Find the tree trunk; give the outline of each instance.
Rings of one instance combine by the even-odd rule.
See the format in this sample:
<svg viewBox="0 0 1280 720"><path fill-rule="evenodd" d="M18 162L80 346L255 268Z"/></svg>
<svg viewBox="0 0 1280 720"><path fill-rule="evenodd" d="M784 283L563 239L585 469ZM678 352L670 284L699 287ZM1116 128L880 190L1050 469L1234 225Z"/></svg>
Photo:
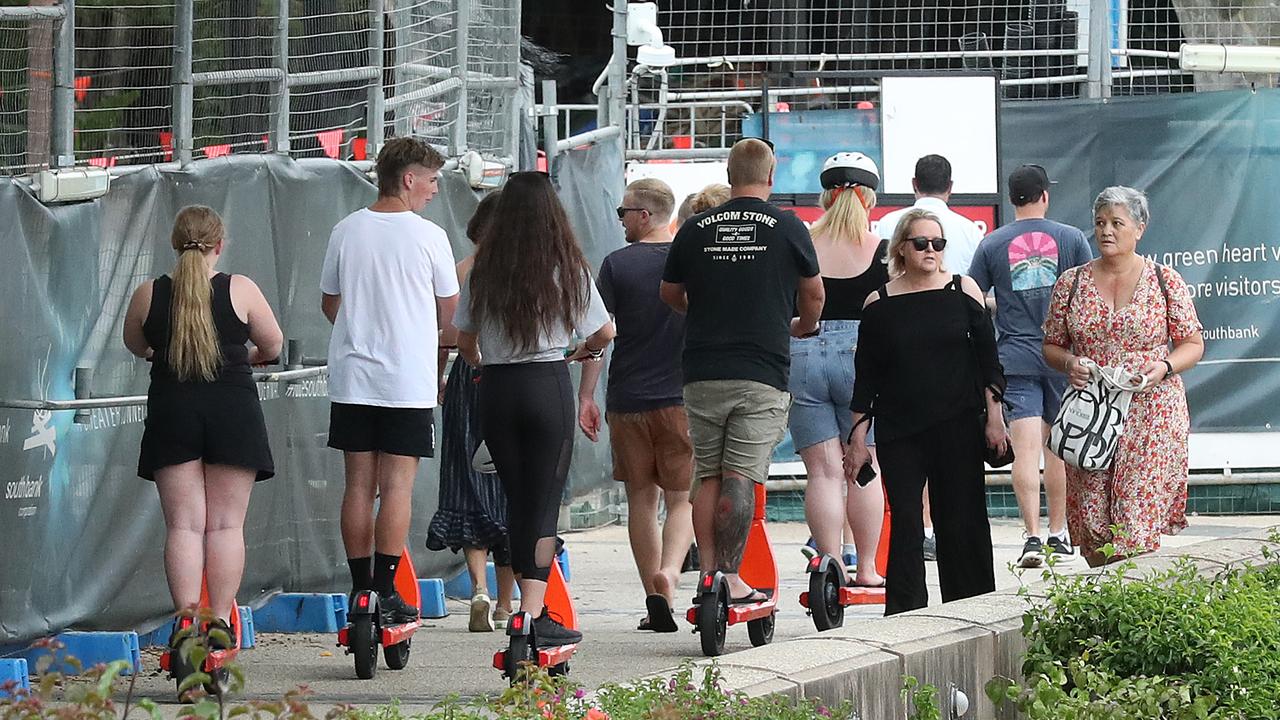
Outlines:
<svg viewBox="0 0 1280 720"><path fill-rule="evenodd" d="M28 53L28 68L27 145L26 162L28 166L36 167L49 165L50 150L53 86L53 44L57 22L50 19L37 18L30 21L27 35ZM53 6L57 4L57 0L30 0L29 6Z"/></svg>

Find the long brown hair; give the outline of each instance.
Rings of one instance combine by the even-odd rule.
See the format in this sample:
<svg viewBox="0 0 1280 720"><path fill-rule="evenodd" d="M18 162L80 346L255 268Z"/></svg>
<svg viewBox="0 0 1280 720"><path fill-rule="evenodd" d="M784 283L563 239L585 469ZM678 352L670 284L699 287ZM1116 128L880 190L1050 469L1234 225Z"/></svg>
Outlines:
<svg viewBox="0 0 1280 720"><path fill-rule="evenodd" d="M212 315L212 289L204 257L224 239L224 225L217 212L207 206L192 205L179 210L171 235L171 243L179 258L172 276L172 293L170 311L170 333L167 354L168 364L181 381L202 380L207 382L216 379L222 365L222 355Z"/></svg>
<svg viewBox="0 0 1280 720"><path fill-rule="evenodd" d="M590 277L588 264L576 241L566 213L546 175L535 172L516 172L509 177L480 241L470 279L472 312L480 321L498 323L518 348L525 352L535 348L541 336L549 334L561 324L571 329L590 301Z"/></svg>

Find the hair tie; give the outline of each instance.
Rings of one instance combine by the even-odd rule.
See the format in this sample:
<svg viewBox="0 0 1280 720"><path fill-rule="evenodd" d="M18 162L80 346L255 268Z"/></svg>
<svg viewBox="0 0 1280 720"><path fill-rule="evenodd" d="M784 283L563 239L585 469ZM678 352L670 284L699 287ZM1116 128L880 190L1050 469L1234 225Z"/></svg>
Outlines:
<svg viewBox="0 0 1280 720"><path fill-rule="evenodd" d="M182 252L183 251L191 250L195 249L202 250L208 249L202 243L195 241L190 241L186 243L181 247Z"/></svg>

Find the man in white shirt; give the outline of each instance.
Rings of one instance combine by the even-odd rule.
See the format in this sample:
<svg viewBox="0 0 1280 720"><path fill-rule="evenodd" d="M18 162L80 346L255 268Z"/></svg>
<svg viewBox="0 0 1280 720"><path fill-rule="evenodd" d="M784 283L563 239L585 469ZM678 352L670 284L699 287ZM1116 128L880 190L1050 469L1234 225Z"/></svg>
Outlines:
<svg viewBox="0 0 1280 720"><path fill-rule="evenodd" d="M931 154L918 158L912 182L916 200L913 206L888 213L880 219L876 229L881 238L890 238L902 216L912 208L927 209L939 218L947 243L943 261L945 269L950 273L967 274L978 245L985 233L976 223L948 208L952 187L952 170L950 162L941 155ZM925 538L924 555L926 560L936 560L936 540L934 535L927 489L923 501Z"/></svg>
<svg viewBox="0 0 1280 720"><path fill-rule="evenodd" d="M877 227L877 234L883 238L891 237L901 217L912 208L926 209L938 216L941 221L943 232L948 242L944 255L944 267L951 273L967 274L974 254L985 233L976 223L949 209L948 204L952 189L952 168L948 160L941 155L931 154L918 159L912 183L916 199L914 206L890 212L881 218Z"/></svg>
<svg viewBox="0 0 1280 720"><path fill-rule="evenodd" d="M409 530L413 486L420 458L434 456L433 414L438 392L437 354L440 329L448 327L457 304L459 289L450 242L442 228L418 215L438 190L438 174L445 161L437 151L417 138L399 137L388 141L377 157L378 201L342 219L332 232L321 275L322 311L334 326L328 356L331 409L329 446L344 451L346 485L341 510L341 531L352 577L353 593L367 589L377 592L384 623L394 624L417 621L420 612L395 593L394 578ZM376 521L372 507L380 496Z"/></svg>

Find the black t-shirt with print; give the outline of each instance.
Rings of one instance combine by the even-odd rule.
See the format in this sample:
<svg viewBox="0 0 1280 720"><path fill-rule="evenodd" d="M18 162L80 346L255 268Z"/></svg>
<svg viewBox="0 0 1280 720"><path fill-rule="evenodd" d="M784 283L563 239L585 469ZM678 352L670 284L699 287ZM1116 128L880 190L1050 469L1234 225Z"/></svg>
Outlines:
<svg viewBox="0 0 1280 720"><path fill-rule="evenodd" d="M689 302L683 360L684 382L733 379L753 380L786 391L789 368L789 331L799 278L817 276L819 269L816 254L807 229L791 211L783 211L759 198L741 197L688 219L678 232L668 257L663 279L668 282L684 284Z"/></svg>

